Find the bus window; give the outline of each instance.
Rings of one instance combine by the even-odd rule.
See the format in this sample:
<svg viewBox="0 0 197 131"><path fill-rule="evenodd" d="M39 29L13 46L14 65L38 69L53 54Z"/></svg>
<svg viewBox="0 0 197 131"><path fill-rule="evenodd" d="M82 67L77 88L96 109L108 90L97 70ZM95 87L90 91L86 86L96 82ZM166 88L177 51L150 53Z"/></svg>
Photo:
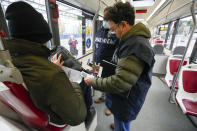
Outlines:
<svg viewBox="0 0 197 131"><path fill-rule="evenodd" d="M33 1L23 0L28 3L32 6L39 12L41 13L46 21L48 21L47 16L45 2L44 0L35 0ZM1 0L1 3L4 11L7 9L8 5L9 5L13 2L22 1L20 0Z"/></svg>
<svg viewBox="0 0 197 131"><path fill-rule="evenodd" d="M82 11L73 7L67 5L63 3L57 1L57 3L59 7L59 24L60 42L61 46L62 46L69 50L73 56L77 57L81 57L82 55Z"/></svg>
<svg viewBox="0 0 197 131"><path fill-rule="evenodd" d="M164 40L167 32L168 25L167 24L165 25L161 25L159 28L159 35L161 36L162 40Z"/></svg>
<svg viewBox="0 0 197 131"><path fill-rule="evenodd" d="M46 8L45 1L43 0L35 0L33 1L23 0L28 3L32 6L39 12L41 13L46 21L48 21L46 10ZM7 9L8 5L9 5L13 2L22 1L20 0L1 0L2 7L5 14L5 10ZM47 43L47 46L50 50L51 48L51 43L49 40Z"/></svg>
<svg viewBox="0 0 197 131"><path fill-rule="evenodd" d="M190 17L185 17L187 18L180 19L177 33L175 37L175 42L174 40L173 49L172 49L173 51L175 47L182 46L186 47L191 33L192 31L192 29L193 23L191 15ZM196 40L196 33L194 33L194 34L187 52L186 57L190 57L193 48Z"/></svg>
<svg viewBox="0 0 197 131"><path fill-rule="evenodd" d="M175 21L173 21L171 25L169 25L171 26L167 28L170 28L169 33L167 40L167 43L165 43L167 49L169 49L171 43L172 35L174 31L175 27Z"/></svg>

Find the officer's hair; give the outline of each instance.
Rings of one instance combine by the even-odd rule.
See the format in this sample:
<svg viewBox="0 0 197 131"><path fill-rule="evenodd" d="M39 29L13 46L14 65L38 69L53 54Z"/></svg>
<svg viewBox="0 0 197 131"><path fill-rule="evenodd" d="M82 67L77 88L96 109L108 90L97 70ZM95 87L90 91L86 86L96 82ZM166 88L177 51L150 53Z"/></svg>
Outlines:
<svg viewBox="0 0 197 131"><path fill-rule="evenodd" d="M107 21L112 21L116 24L120 24L122 20L123 21L127 21L129 25L134 25L135 17L135 11L133 6L128 2L124 3L122 2L118 2L114 4L111 9L109 9L107 14L105 15L104 19Z"/></svg>
<svg viewBox="0 0 197 131"><path fill-rule="evenodd" d="M105 11L103 12L108 11L113 8L110 6L109 6L105 8L104 10Z"/></svg>

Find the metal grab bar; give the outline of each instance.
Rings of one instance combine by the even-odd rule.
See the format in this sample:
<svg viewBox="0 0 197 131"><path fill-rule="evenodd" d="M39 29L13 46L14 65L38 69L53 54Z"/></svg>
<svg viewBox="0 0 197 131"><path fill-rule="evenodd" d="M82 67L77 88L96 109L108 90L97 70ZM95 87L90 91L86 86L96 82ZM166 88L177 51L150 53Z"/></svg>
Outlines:
<svg viewBox="0 0 197 131"><path fill-rule="evenodd" d="M4 50L5 49L3 43L1 36L0 37L0 50Z"/></svg>
<svg viewBox="0 0 197 131"><path fill-rule="evenodd" d="M93 31L92 40L93 54L92 60L94 64L95 59L94 55L95 57L95 47L94 42L95 44L94 40L95 42L96 27L96 21L99 14L100 9L101 7L100 2L101 4L101 0L99 0L99 5L97 10L93 19Z"/></svg>
<svg viewBox="0 0 197 131"><path fill-rule="evenodd" d="M93 54L93 52L89 52L91 53L88 53L76 59L79 60L83 58L92 54Z"/></svg>
<svg viewBox="0 0 197 131"><path fill-rule="evenodd" d="M182 68L185 58L188 48L191 42L191 40L193 36L195 30L197 26L195 12L195 3L197 0L192 0L191 7L191 13L194 24L192 30L192 31L189 38L186 48L184 52L184 53L183 57L179 66L179 68L177 72L174 76L172 83L172 87L170 93L169 102L171 103L175 103L176 101L175 99L176 91L175 87L176 83L177 80L180 72Z"/></svg>

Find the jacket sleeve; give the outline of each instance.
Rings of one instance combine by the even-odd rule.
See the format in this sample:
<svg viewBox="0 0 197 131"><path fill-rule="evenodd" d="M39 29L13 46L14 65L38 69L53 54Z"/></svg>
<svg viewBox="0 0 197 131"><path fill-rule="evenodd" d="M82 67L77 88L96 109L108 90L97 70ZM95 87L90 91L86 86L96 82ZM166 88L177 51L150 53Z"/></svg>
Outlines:
<svg viewBox="0 0 197 131"><path fill-rule="evenodd" d="M111 77L101 78L94 78L92 82L92 84L93 88L101 91L118 94L123 96L128 95L128 94L130 90L137 81L143 71L145 65L143 61L139 60L136 56L132 55L133 56L128 56L119 60L117 64L115 75L109 76Z"/></svg>
<svg viewBox="0 0 197 131"><path fill-rule="evenodd" d="M48 95L48 102L50 107L52 111L60 117L63 121L72 126L78 125L84 121L86 117L87 111L84 100L82 91L80 86L76 83L70 83L70 82L66 75L62 72L54 76L49 94Z"/></svg>

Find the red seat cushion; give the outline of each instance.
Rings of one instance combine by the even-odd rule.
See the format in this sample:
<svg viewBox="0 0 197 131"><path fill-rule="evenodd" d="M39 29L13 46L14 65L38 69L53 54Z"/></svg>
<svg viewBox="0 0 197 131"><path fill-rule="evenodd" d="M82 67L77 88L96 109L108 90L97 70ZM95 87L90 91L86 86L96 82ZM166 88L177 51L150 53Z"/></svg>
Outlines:
<svg viewBox="0 0 197 131"><path fill-rule="evenodd" d="M192 101L187 99L183 99L182 101L185 107L187 112L186 113L190 115L197 116L197 102Z"/></svg>

